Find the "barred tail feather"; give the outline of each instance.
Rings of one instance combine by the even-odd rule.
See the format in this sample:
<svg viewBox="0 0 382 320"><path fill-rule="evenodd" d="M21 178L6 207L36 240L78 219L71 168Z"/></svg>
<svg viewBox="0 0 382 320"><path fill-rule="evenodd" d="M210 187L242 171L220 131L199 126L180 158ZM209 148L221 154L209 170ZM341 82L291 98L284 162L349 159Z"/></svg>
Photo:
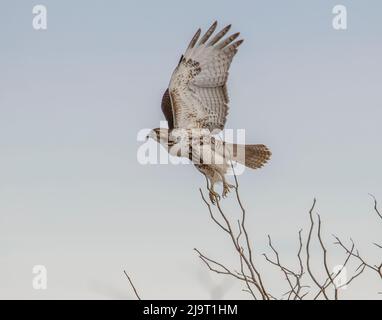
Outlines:
<svg viewBox="0 0 382 320"><path fill-rule="evenodd" d="M267 146L261 144L253 145L244 145L232 144L232 160L236 161L248 167L248 168L257 169L263 167L267 163L271 156L271 152Z"/></svg>

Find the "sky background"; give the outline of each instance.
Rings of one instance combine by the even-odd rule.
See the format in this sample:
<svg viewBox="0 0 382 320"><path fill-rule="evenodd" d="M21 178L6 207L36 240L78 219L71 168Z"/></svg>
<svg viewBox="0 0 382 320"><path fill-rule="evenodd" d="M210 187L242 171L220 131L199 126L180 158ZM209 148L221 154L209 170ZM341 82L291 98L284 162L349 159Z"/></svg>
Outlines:
<svg viewBox="0 0 382 320"><path fill-rule="evenodd" d="M160 100L180 56L198 27L207 28L217 19L220 27L232 22L232 31L240 31L245 40L231 66L229 79L230 111L227 128L245 129L247 142L268 144L273 153L271 164L258 171L247 170L240 178L242 198L248 210L248 227L254 241L258 260L263 264L261 253L268 252L266 235L271 234L285 261L293 261L297 247L297 230L308 227L307 212L316 196L318 210L324 221L325 242L330 246L333 241L330 234L335 233L346 239L353 237L362 253L377 264L379 252L373 249L371 243L381 239L381 225L372 209L373 203L368 193L374 194L382 202L382 127L382 29L380 1L302 1L94 1L21 1L2 0L1 5L0 40L0 299L21 298L129 299L134 297L122 271L127 270L144 298L160 299L249 298L237 283L209 273L192 249L196 247L228 264L238 266L230 242L211 221L197 189L204 184L204 178L190 165L142 165L137 162L137 132L144 128L158 127L161 119ZM378 278L366 276L340 294L349 298L375 298L374 292L382 291ZM39 32L32 28L32 7L38 4L46 5L48 10L48 30ZM348 12L348 30L339 32L332 28L332 8L338 4L346 5ZM48 272L48 290L33 290L33 265L46 265ZM277 288L283 276L267 266L266 281ZM335 247L330 257L331 265L340 264L344 256Z"/></svg>

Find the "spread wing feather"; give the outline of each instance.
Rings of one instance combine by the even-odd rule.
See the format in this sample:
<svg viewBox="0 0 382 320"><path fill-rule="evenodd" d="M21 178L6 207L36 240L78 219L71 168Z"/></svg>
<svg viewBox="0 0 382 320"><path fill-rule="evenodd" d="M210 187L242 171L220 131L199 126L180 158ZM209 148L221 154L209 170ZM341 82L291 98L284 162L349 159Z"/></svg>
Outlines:
<svg viewBox="0 0 382 320"><path fill-rule="evenodd" d="M240 34L236 33L222 40L229 30L231 26L226 27L209 40L217 26L215 21L205 34L200 38L201 33L200 29L196 32L173 74L171 78L168 93L170 99L172 111L172 117L165 116L171 120L174 128L207 128L211 131L215 129L223 129L225 124L228 111L228 97L226 84L228 76L228 71L233 58L243 40L234 41ZM168 97L163 100L169 102Z"/></svg>

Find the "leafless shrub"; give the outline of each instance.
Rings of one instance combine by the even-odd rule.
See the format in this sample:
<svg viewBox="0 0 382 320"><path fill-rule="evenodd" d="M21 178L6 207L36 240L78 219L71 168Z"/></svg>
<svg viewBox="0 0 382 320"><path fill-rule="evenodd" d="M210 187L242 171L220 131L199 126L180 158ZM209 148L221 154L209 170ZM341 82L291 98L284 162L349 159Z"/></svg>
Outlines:
<svg viewBox="0 0 382 320"><path fill-rule="evenodd" d="M338 237L334 235L335 243L345 254L343 262L335 272L330 269L328 260L329 252L323 238L321 216L314 213L316 204L315 198L309 212L310 227L305 240L302 228L298 233L298 249L296 255L297 268L293 268L286 265L281 261L281 256L273 243L270 235L268 235L268 243L272 256L262 253L265 261L279 270L288 288L287 292L279 294L273 294L263 280L265 273L269 273L272 269L261 270L255 256L254 250L246 226L246 211L240 198L238 181L235 175L235 197L241 213L240 218L234 223L224 211L220 199L216 199L215 204L205 197L202 189L200 189L200 195L208 210L211 220L227 235L231 242L237 258L239 268L230 267L223 263L209 257L198 249L194 249L201 260L213 273L230 277L243 284L243 291L247 292L254 300L277 300L281 299L294 300L312 299L339 300L339 290L349 285L367 270L377 274L379 279L382 280L382 263L374 264L367 262L356 248L354 241L350 238L350 244L346 244ZM322 252L317 257L321 265L315 264L315 268L321 267L321 271L318 275L313 272L312 263L312 243L315 239ZM340 279L343 271L348 269L350 265L354 265L354 271L350 278ZM382 222L382 216L379 210L376 198L371 195L374 201L374 211ZM141 299L129 275L124 271L137 299ZM382 249L382 244L374 243L377 248ZM207 189L209 190L208 180Z"/></svg>
<svg viewBox="0 0 382 320"><path fill-rule="evenodd" d="M298 267L296 271L282 263L279 253L272 242L272 238L268 234L268 242L272 255L263 254L266 261L280 271L289 288L287 292L277 297L271 293L271 289L264 283L263 275L271 269L261 270L255 258L253 247L246 226L246 211L240 198L238 181L235 175L235 196L242 215L234 224L223 210L221 201L217 198L215 205L205 197L202 189L200 189L201 197L207 208L211 219L230 239L237 257L239 268L230 267L216 259L212 259L199 250L195 249L202 262L214 273L231 277L242 283L245 291L254 299L272 300L277 299L299 300L306 299L315 299L335 300L339 299L339 289L346 287L363 274L366 269L376 272L382 280L382 262L379 266L370 264L362 258L353 241L348 245L346 245L335 235L336 243L345 251L344 261L335 272L330 269L328 260L329 252L324 242L322 234L322 221L319 214L314 214L316 203L315 198L309 212L310 226L308 234L304 241L301 229L298 234L299 245L296 257ZM312 269L312 243L315 239L323 253L318 255L321 266L315 265L316 268L321 267L321 272L317 276ZM354 274L345 280L340 277L342 273L350 264L354 265ZM374 197L374 209L380 219L382 217L377 207L377 202ZM380 244L374 243L378 248L382 248Z"/></svg>

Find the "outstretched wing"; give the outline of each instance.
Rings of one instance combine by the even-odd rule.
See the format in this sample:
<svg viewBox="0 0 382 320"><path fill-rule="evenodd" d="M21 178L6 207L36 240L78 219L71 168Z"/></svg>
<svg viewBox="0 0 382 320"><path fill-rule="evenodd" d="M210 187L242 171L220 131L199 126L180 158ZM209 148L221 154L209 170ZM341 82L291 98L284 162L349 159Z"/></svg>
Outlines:
<svg viewBox="0 0 382 320"><path fill-rule="evenodd" d="M180 61L171 78L168 93L169 97L166 97L166 92L162 101L162 110L167 109L170 101L172 113L172 117L165 114L167 119L172 120L172 126L176 128L207 128L211 131L215 129L223 129L225 124L228 111L228 97L226 84L228 76L228 71L233 58L243 40L233 41L239 36L238 32L222 40L229 30L231 26L226 27L210 39L216 28L218 22L214 22L205 34L199 39L201 33L200 29L196 32L187 49Z"/></svg>

